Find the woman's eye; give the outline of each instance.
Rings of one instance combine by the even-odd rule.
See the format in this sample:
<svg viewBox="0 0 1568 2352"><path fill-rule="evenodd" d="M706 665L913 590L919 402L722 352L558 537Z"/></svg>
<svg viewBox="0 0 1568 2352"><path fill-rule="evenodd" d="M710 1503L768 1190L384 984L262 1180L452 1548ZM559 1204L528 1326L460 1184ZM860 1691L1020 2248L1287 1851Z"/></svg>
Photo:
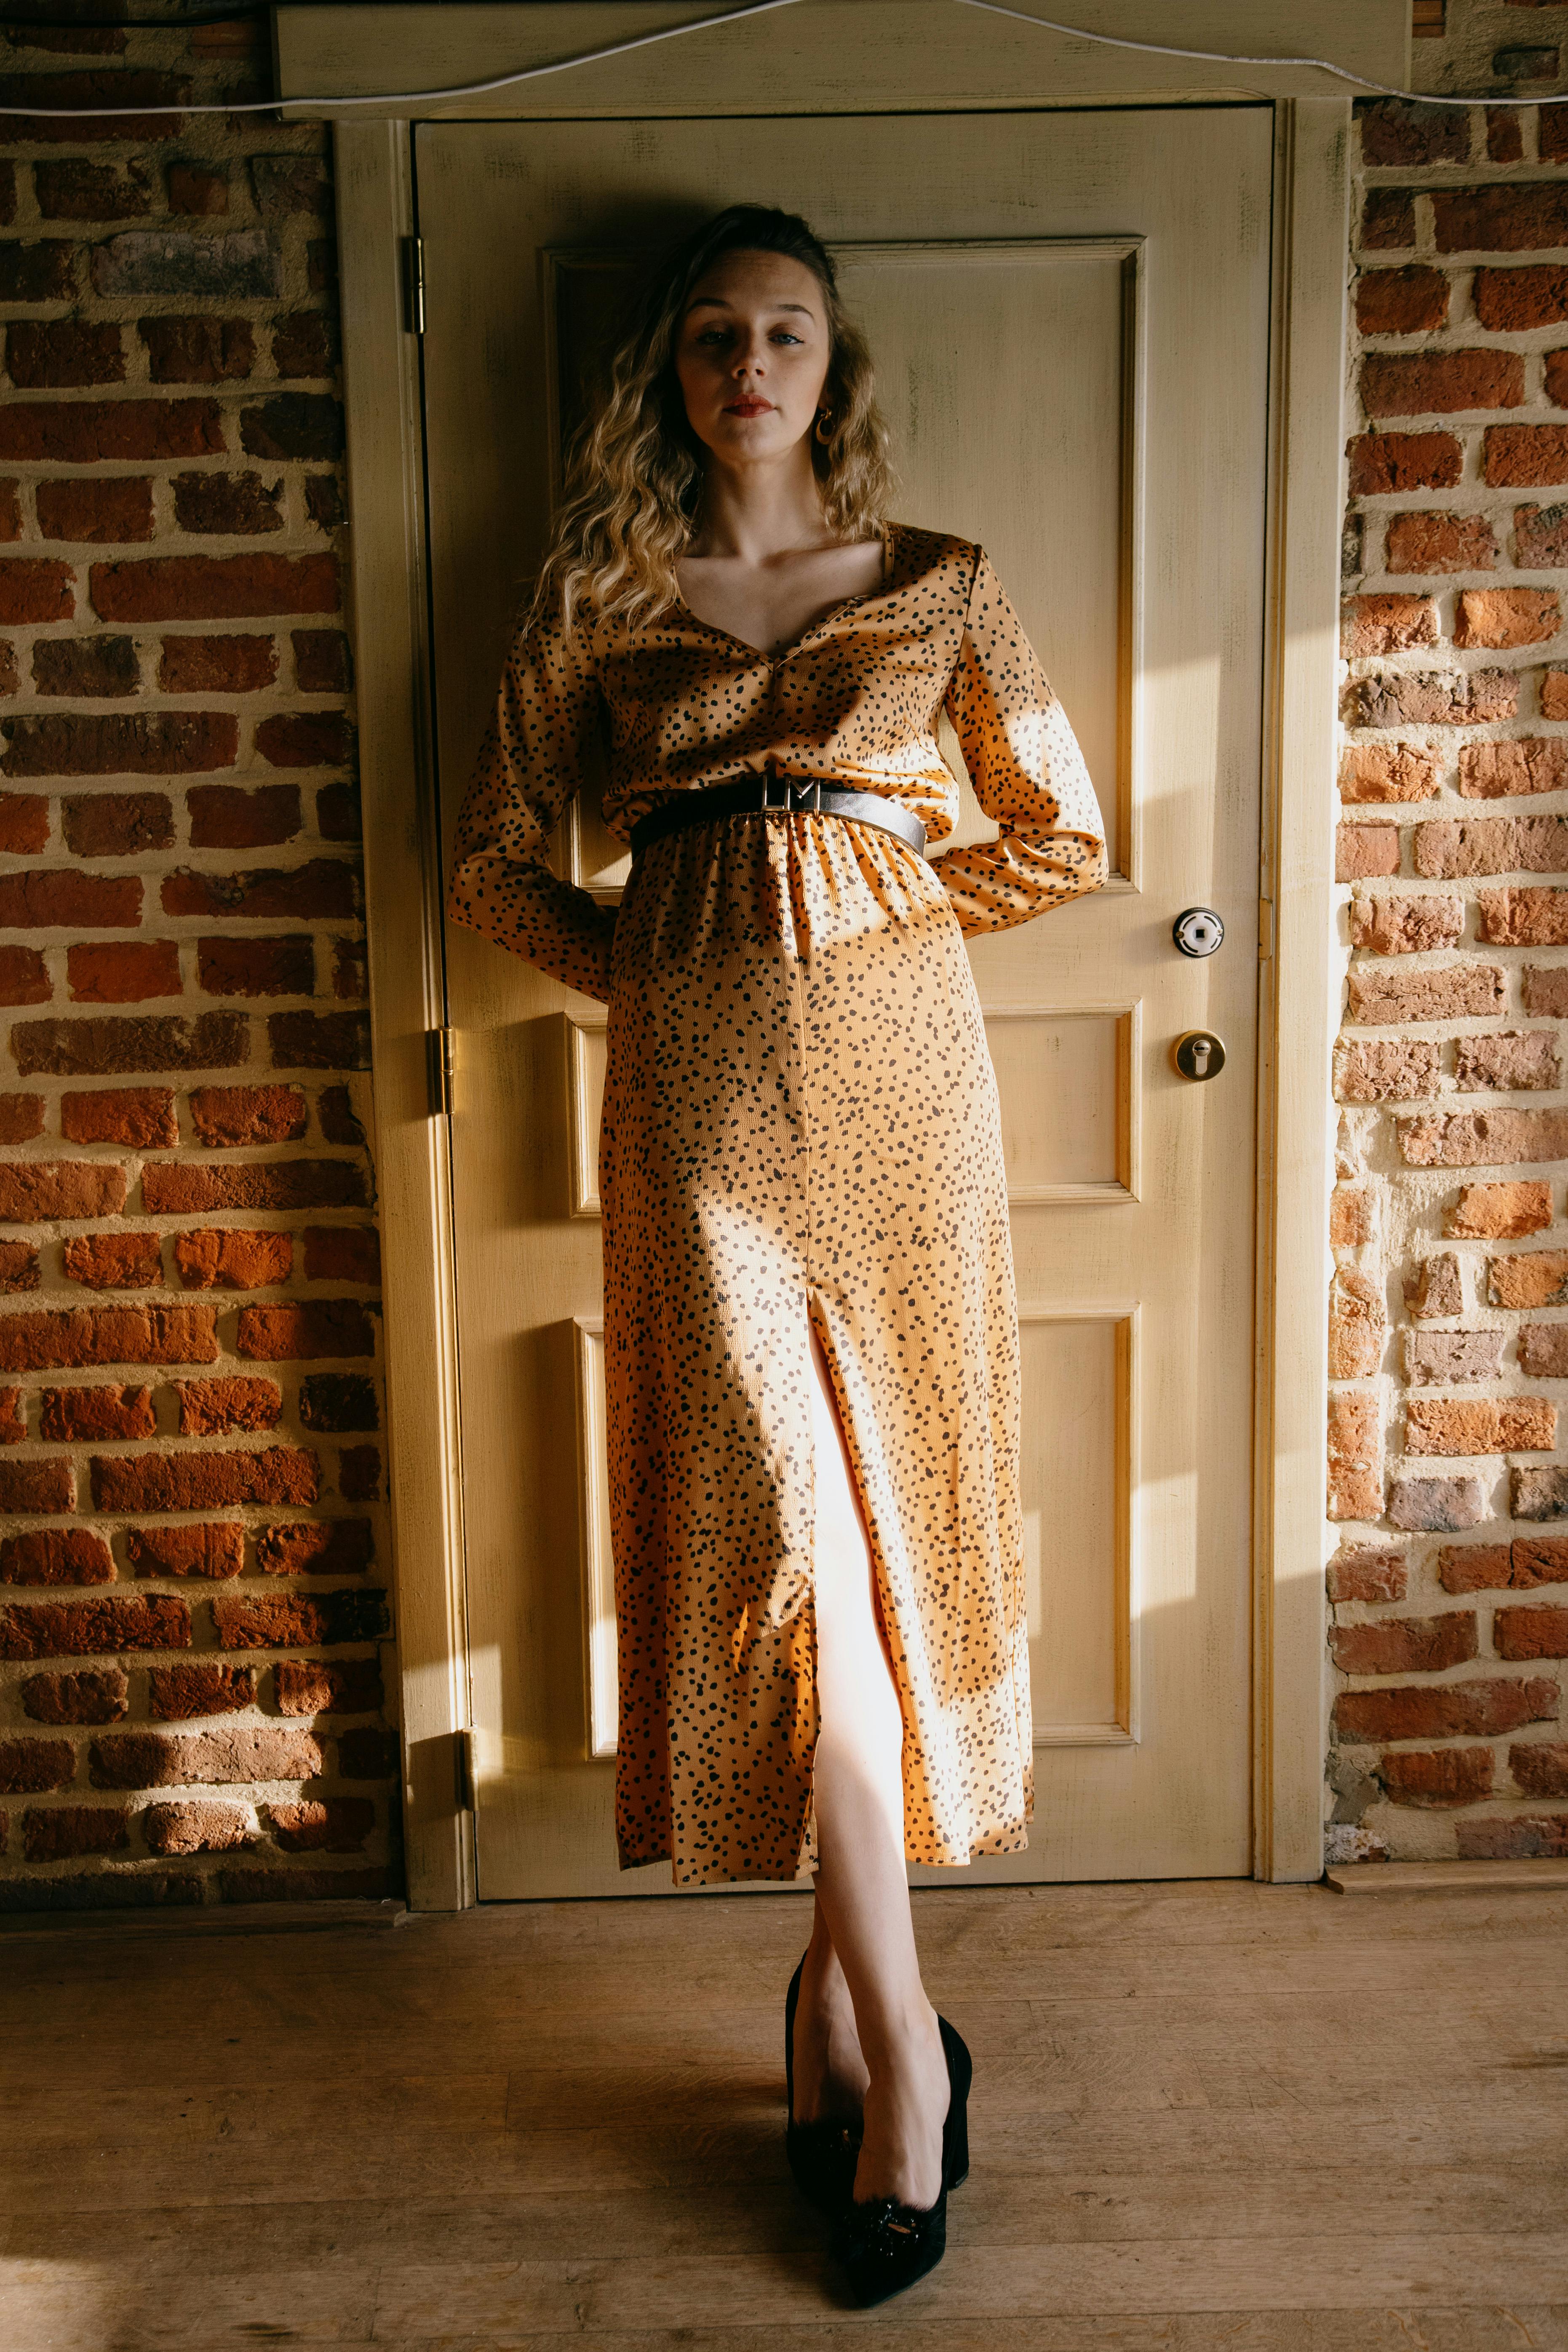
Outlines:
<svg viewBox="0 0 1568 2352"><path fill-rule="evenodd" d="M803 339L786 331L775 331L772 340L777 341L797 343Z"/></svg>

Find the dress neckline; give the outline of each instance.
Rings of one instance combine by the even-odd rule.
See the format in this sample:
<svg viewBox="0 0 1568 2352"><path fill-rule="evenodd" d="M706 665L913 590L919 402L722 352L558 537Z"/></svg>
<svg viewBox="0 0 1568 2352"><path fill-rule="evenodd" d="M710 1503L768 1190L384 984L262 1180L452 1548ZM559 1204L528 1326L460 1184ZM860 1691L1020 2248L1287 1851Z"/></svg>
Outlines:
<svg viewBox="0 0 1568 2352"><path fill-rule="evenodd" d="M680 611L693 625L746 651L750 656L774 667L801 648L813 635L828 625L846 612L890 592L894 584L895 557L894 537L899 526L889 521L882 523L879 535L883 545L883 578L872 587L837 601L773 653L697 615L686 600L677 582L675 593Z"/></svg>

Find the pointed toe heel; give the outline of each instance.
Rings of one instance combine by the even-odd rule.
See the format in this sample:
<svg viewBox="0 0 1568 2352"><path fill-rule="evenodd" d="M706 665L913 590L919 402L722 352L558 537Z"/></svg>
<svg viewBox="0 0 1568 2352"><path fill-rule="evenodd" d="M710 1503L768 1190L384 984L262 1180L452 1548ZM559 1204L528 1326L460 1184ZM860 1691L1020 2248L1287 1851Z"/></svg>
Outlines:
<svg viewBox="0 0 1568 2352"><path fill-rule="evenodd" d="M951 2092L942 2130L942 2185L933 2207L914 2209L889 2198L849 2203L837 2228L832 2247L856 2302L863 2308L879 2304L917 2282L941 2263L945 2252L948 2190L961 2184L968 2173L967 2100L973 2074L971 2055L960 2034L940 2014L938 2021Z"/></svg>
<svg viewBox="0 0 1568 2352"><path fill-rule="evenodd" d="M860 2137L851 2124L839 2118L825 2118L802 2125L794 2117L793 2033L805 1957L791 1979L785 2003L785 2054L787 2116L785 2137L786 2159L797 2188L809 2202L828 2218L837 2220L851 2204Z"/></svg>

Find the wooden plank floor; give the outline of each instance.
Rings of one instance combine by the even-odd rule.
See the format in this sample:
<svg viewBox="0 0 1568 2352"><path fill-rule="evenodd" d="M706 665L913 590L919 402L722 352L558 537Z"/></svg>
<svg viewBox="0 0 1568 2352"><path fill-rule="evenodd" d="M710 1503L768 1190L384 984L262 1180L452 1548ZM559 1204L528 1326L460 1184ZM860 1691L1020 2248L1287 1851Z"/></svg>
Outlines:
<svg viewBox="0 0 1568 2352"><path fill-rule="evenodd" d="M1351 1902L1329 1890L1218 1883L921 1892L915 1899L930 1989L974 2050L973 2172L951 2206L949 2257L933 2277L876 2313L844 2307L820 2221L794 2194L782 2154L781 2000L807 1922L798 1897L505 1906L375 1932L57 1934L0 1938L0 2338L10 2352L233 2352L264 2344L377 2345L394 2352L540 2352L578 2336L616 2352L1568 2352L1568 1895L1529 1890Z"/></svg>

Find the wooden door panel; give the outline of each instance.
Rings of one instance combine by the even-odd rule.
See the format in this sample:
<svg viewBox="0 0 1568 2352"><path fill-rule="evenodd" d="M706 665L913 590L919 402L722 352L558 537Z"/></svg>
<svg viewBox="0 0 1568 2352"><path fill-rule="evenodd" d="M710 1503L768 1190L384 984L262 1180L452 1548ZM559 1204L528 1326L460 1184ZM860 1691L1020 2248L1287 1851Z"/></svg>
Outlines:
<svg viewBox="0 0 1568 2352"><path fill-rule="evenodd" d="M426 269L426 381L440 762L448 827L483 729L517 598L540 549L568 428L641 249L740 192L805 211L840 254L847 299L870 335L902 478L897 514L986 544L1086 748L1121 869L1104 892L970 947L1002 1097L1023 1347L1023 1454L1039 1794L1028 1853L974 1866L976 1879L1237 1873L1249 1868L1249 1528L1254 1014L1268 275L1269 114L1245 109L963 118L421 126L416 140ZM667 1891L667 1869L617 1873L611 1833L614 1633L605 1486L596 1165L604 1011L468 933L450 933L447 967L462 1070L453 1129L480 1890L485 1895ZM553 847L558 868L613 899L627 861L600 824L593 779ZM1194 1086L1172 1069L1172 1038L1199 1024L1217 1028L1230 1051L1223 1078ZM1226 915L1227 946L1204 964L1175 952L1170 921L1194 902ZM990 831L947 739L964 796L962 838Z"/></svg>

